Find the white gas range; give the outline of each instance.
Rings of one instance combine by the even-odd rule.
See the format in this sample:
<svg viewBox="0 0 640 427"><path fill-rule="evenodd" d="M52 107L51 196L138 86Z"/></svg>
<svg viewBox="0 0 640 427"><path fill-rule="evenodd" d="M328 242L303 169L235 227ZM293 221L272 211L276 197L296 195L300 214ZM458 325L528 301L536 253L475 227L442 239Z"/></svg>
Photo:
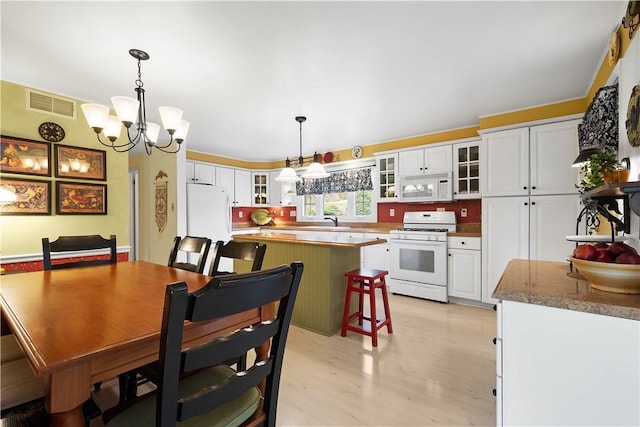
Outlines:
<svg viewBox="0 0 640 427"><path fill-rule="evenodd" d="M393 230L389 233L390 255L389 285L392 293L401 294L444 302L448 302L447 281L448 276L447 233L456 230L456 221L455 212L449 211L422 211L404 213L403 229Z"/></svg>

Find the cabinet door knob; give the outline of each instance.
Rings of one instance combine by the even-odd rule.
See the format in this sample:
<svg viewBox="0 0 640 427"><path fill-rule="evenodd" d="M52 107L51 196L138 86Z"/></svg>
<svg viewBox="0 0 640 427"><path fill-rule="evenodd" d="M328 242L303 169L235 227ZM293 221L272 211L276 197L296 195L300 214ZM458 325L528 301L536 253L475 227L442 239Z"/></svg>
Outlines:
<svg viewBox="0 0 640 427"><path fill-rule="evenodd" d="M492 341L495 346L497 342L497 338L495 336Z"/></svg>
<svg viewBox="0 0 640 427"><path fill-rule="evenodd" d="M536 186L532 186L532 189L535 190L536 188Z"/></svg>
<svg viewBox="0 0 640 427"><path fill-rule="evenodd" d="M537 203L535 202L531 202L532 205L535 205Z"/></svg>
<svg viewBox="0 0 640 427"><path fill-rule="evenodd" d="M526 190L527 188L527 186L525 186L524 185L523 190Z"/></svg>
<svg viewBox="0 0 640 427"><path fill-rule="evenodd" d="M492 391L493 396L497 396L497 390L494 388Z"/></svg>
<svg viewBox="0 0 640 427"><path fill-rule="evenodd" d="M529 203L525 202L524 205L527 206L528 204Z"/></svg>
<svg viewBox="0 0 640 427"><path fill-rule="evenodd" d="M464 245L467 243L464 241L462 241L461 244Z"/></svg>

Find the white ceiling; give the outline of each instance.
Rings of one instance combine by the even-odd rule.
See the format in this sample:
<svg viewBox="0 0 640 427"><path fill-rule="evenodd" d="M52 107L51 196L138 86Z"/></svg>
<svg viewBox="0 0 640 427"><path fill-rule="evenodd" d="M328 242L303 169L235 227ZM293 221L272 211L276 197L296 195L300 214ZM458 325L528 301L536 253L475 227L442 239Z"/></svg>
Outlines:
<svg viewBox="0 0 640 427"><path fill-rule="evenodd" d="M299 128L294 116L305 115L308 119L303 126L304 155L366 145L478 124L479 117L585 96L605 52L610 34L619 24L628 1L464 2L450 1L370 2L366 1L152 2L17 2L1 1L1 79L75 98L106 104L113 95L134 96L137 62L127 53L131 47L147 51L152 58L141 65L150 121L158 121L157 105L181 107L192 126L187 141L188 149L245 160L278 160L299 154Z"/></svg>

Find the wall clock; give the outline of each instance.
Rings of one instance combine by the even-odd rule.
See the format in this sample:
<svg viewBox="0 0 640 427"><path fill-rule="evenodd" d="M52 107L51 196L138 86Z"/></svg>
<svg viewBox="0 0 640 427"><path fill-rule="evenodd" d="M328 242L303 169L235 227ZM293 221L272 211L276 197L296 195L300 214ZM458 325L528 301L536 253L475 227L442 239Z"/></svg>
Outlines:
<svg viewBox="0 0 640 427"><path fill-rule="evenodd" d="M631 146L636 147L640 147L640 85L636 85L632 90L628 106L627 119L625 122L628 139Z"/></svg>
<svg viewBox="0 0 640 427"><path fill-rule="evenodd" d="M354 159L358 159L362 157L363 151L361 146L354 146L352 149L352 156Z"/></svg>
<svg viewBox="0 0 640 427"><path fill-rule="evenodd" d="M38 130L41 137L45 140L51 142L58 142L63 140L65 136L65 132L63 128L59 125L55 123L51 122L44 122L39 126Z"/></svg>

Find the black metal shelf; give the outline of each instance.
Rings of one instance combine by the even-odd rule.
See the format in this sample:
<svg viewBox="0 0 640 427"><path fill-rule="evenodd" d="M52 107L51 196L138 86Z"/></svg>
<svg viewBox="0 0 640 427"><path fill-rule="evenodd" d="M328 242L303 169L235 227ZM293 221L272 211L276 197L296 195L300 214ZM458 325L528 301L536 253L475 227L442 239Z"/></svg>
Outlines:
<svg viewBox="0 0 640 427"><path fill-rule="evenodd" d="M621 223L619 219L610 216L608 219L613 222L619 223L626 234L630 232L630 223L628 219L630 214L631 209L636 215L640 215L640 196L637 194L640 193L640 181L634 181L632 182L627 182L609 183L581 194L581 198L589 198L595 200L598 205L608 210L610 206L616 213L620 213L617 209L617 200L623 200L623 211L622 213L624 221Z"/></svg>

